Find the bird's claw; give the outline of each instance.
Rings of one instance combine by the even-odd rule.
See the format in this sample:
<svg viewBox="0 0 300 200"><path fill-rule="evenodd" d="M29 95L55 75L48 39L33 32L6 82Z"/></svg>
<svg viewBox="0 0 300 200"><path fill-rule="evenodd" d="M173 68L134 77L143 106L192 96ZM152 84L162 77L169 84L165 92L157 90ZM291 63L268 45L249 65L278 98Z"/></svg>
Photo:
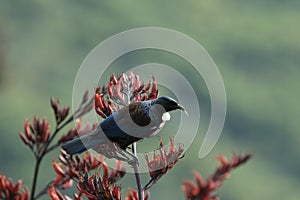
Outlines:
<svg viewBox="0 0 300 200"><path fill-rule="evenodd" d="M137 157L133 157L133 158L128 160L127 163L132 166L139 166L139 161Z"/></svg>

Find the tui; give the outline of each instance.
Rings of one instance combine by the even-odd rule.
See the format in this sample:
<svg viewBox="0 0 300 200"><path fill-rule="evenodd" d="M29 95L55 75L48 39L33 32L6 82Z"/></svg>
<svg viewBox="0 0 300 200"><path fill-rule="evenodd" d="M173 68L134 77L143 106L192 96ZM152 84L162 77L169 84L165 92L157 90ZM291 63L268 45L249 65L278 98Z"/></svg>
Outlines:
<svg viewBox="0 0 300 200"><path fill-rule="evenodd" d="M92 132L66 142L61 147L70 155L81 153L100 144L104 144L109 142L107 139L124 150L131 144L144 138L148 138L156 135L170 117L168 112L179 109L186 112L183 106L182 106L170 97L163 96L153 100L144 101L132 103L116 112L112 114L99 124L97 128Z"/></svg>

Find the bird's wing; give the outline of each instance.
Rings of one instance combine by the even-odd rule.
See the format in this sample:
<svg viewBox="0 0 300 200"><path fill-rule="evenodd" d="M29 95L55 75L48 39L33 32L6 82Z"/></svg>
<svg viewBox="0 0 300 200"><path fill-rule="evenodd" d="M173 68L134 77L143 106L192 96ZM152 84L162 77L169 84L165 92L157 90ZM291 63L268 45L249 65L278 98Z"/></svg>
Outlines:
<svg viewBox="0 0 300 200"><path fill-rule="evenodd" d="M119 114L117 111L106 118L105 120L100 123L97 129L101 129L101 130L109 139L116 138L126 138L127 135L120 129L115 120L118 118L119 118Z"/></svg>
<svg viewBox="0 0 300 200"><path fill-rule="evenodd" d="M151 119L149 116L149 111L148 102L136 102L138 103L133 103L128 106L121 109L117 112L114 113L107 118L102 122L99 125L107 137L111 139L116 138L127 138L129 133L130 134L135 135L136 138L137 134L133 133L136 127L131 127L133 121L137 126L141 127L145 127L151 123ZM147 132L149 131L144 130L143 132ZM144 133L139 133L143 135L140 136L144 135L143 134ZM123 131L123 130L127 130L128 131Z"/></svg>

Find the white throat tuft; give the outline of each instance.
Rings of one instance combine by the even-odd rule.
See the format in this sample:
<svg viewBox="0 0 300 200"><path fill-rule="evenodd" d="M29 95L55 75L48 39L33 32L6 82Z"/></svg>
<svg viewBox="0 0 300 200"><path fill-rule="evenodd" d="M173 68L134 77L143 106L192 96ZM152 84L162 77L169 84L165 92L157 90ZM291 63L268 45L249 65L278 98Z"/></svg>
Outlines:
<svg viewBox="0 0 300 200"><path fill-rule="evenodd" d="M168 112L164 112L166 113L163 113L162 118L163 121L169 121L171 118L170 114Z"/></svg>

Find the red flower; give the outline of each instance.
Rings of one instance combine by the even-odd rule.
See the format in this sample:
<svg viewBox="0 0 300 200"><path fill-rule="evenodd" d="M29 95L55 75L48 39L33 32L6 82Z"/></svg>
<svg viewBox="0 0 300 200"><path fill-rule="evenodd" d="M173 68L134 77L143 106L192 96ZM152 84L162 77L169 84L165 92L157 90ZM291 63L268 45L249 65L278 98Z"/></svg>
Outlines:
<svg viewBox="0 0 300 200"><path fill-rule="evenodd" d="M108 165L104 162L101 163L101 167L103 171L103 173L101 177L99 174L95 174L91 176L88 176L88 174L86 174L80 178L77 185L77 189L89 199L101 199L108 200L113 199L120 200L121 198L121 188L120 186L115 184L118 179L122 178L125 174L120 161L117 161L117 167L116 169L109 172Z"/></svg>
<svg viewBox="0 0 300 200"><path fill-rule="evenodd" d="M178 148L175 147L174 140L173 138L170 138L170 144L169 148L165 148L163 145L162 140L160 142L160 148L156 151L160 152L158 153L155 151L153 155L153 159L151 161L148 156L149 155L146 155L146 159L151 180L148 182L144 188L146 190L148 189L161 178L162 175L166 174L168 170L170 170L183 156L184 147L180 144Z"/></svg>
<svg viewBox="0 0 300 200"><path fill-rule="evenodd" d="M146 85L140 82L139 75L132 72L130 72L129 75L123 74L117 77L112 74L109 82L107 86L102 88L98 87L95 90L95 102L94 107L97 114L103 118L105 118L122 107L134 102L145 101L145 100L156 99L158 95L157 85L156 81L154 77L152 77L152 81Z"/></svg>
<svg viewBox="0 0 300 200"><path fill-rule="evenodd" d="M185 181L183 184L182 188L185 192L185 193L187 200L199 200L197 199L206 200L213 200L220 199L215 195L213 193L216 189L220 187L221 183L227 178L229 177L231 169L237 167L246 162L251 158L251 154L246 154L245 156L233 154L233 156L232 161L228 161L226 157L224 156L220 156L217 158L220 162L222 166L218 167L213 175L208 177L206 181L203 181L200 174L196 171L194 174L196 181L196 186L193 182L189 181Z"/></svg>
<svg viewBox="0 0 300 200"><path fill-rule="evenodd" d="M139 200L138 196L138 192L135 190L130 190L127 192L127 196L125 200ZM148 191L145 195L144 200L148 200L150 196L150 194Z"/></svg>
<svg viewBox="0 0 300 200"><path fill-rule="evenodd" d="M84 195L90 199L98 199L100 198L109 199L109 197L113 197L116 199L120 199L120 194L121 187L115 184L120 178L121 178L125 175L125 171L120 160L116 162L116 168L110 171L106 163L101 161L102 159L100 156L98 159L90 155L88 152L84 154L83 158L78 156L73 157L68 155L62 151L59 157L61 163L58 163L53 160L52 164L55 171L57 175L56 179L52 182L51 186L55 188L50 191L54 198L55 196L60 194L57 188L65 189L71 187L73 183L73 179L78 182L77 187L80 193L73 196L77 199L81 199L81 196ZM88 172L95 169L99 168L99 166L102 170L102 176L96 175L88 176Z"/></svg>
<svg viewBox="0 0 300 200"><path fill-rule="evenodd" d="M35 116L32 124L28 121L26 120L24 124L24 133L20 132L19 133L20 137L24 143L25 144L30 147L31 150L37 152L37 154L42 153L45 149L44 150L44 145L48 143L50 135L50 126L47 121L45 117L41 120L36 116Z"/></svg>
<svg viewBox="0 0 300 200"><path fill-rule="evenodd" d="M64 121L67 116L68 116L69 112L69 107L65 106L66 107L61 108L60 100L59 99L55 100L54 98L51 98L50 102L51 104L51 106L54 112L57 124L59 124L63 121Z"/></svg>
<svg viewBox="0 0 300 200"><path fill-rule="evenodd" d="M27 188L21 189L22 187L22 180L17 180L19 181L15 184L13 183L11 179L7 179L5 176L0 173L0 199L9 199L24 200L28 200L29 198L29 193Z"/></svg>
<svg viewBox="0 0 300 200"><path fill-rule="evenodd" d="M48 190L48 194L52 200L71 200L71 198L70 198L65 195L61 194L59 190L57 188L53 187L49 187Z"/></svg>
<svg viewBox="0 0 300 200"><path fill-rule="evenodd" d="M54 169L57 174L57 176L56 180L64 181L59 183L59 185L61 185L65 183L71 179L75 179L77 180L87 172L97 168L97 167L102 166L102 161L98 161L102 159L100 156L97 160L97 158L93 157L87 152L85 153L83 158L79 157L78 155L74 157L67 154L63 151L61 151L61 156L60 154L59 159L62 163L58 163L53 160L52 164Z"/></svg>

